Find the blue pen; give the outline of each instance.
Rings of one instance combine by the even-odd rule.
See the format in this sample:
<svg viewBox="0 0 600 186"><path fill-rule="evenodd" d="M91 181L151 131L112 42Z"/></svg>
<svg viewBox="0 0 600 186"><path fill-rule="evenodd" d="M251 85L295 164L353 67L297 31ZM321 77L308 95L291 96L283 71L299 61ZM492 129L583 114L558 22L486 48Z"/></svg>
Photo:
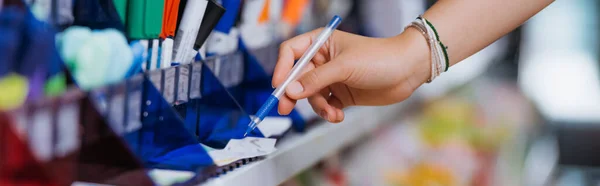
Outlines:
<svg viewBox="0 0 600 186"><path fill-rule="evenodd" d="M279 99L285 92L285 90L290 83L296 80L302 71L303 68L307 65L322 46L326 42L333 32L338 26L342 19L338 16L334 16L327 26L323 30L314 42L310 46L306 52L300 58L292 69L285 81L278 87L274 91L264 104L260 108L255 116L249 124L244 136L246 136L253 130L257 127L270 111L274 107L278 104Z"/></svg>

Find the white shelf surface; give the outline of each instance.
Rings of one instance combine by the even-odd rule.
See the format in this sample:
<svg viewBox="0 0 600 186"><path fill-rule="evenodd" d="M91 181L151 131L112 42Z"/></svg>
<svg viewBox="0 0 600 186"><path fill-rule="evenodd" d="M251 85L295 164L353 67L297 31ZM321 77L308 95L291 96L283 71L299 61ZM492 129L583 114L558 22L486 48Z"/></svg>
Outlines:
<svg viewBox="0 0 600 186"><path fill-rule="evenodd" d="M363 136L371 133L378 127L386 124L397 118L401 110L409 105L410 101L402 102L404 103L381 107L359 107L348 110L344 122L337 124L333 124L322 121L302 134L290 134L280 141L277 145L277 152L266 157L265 159L242 166L216 178L210 180L200 185L211 186L227 186L234 185L257 186L264 186L277 185L293 177L306 169L311 167L322 159L360 139Z"/></svg>

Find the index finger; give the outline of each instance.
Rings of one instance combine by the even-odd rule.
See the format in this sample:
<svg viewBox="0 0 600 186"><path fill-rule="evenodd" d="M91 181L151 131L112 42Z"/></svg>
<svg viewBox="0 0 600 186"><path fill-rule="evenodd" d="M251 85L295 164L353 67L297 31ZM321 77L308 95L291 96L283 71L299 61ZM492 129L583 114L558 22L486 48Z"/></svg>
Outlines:
<svg viewBox="0 0 600 186"><path fill-rule="evenodd" d="M300 58L312 43L314 39L322 29L318 29L299 35L284 42L280 46L278 59L275 68L273 75L272 84L273 87L277 87L284 82L287 76L291 70L294 64L294 61Z"/></svg>

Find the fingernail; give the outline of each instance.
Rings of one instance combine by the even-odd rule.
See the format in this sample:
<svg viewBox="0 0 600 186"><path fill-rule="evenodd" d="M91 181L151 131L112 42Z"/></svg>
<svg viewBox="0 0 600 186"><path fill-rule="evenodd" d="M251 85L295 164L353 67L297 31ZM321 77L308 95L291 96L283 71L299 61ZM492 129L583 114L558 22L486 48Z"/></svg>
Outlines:
<svg viewBox="0 0 600 186"><path fill-rule="evenodd" d="M275 88L273 84L271 85L272 89L276 89Z"/></svg>
<svg viewBox="0 0 600 186"><path fill-rule="evenodd" d="M301 84L297 81L293 81L295 82L290 83L287 89L288 92L292 94L298 94L303 92L304 90L304 89Z"/></svg>
<svg viewBox="0 0 600 186"><path fill-rule="evenodd" d="M322 112L321 110L320 116L326 120L328 121L329 119L328 120L328 115L326 111L324 109Z"/></svg>

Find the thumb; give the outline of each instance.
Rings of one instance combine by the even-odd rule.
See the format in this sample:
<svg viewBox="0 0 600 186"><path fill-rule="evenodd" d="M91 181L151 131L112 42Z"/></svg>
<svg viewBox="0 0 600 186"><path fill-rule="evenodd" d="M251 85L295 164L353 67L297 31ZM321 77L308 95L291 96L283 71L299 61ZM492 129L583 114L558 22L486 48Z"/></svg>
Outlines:
<svg viewBox="0 0 600 186"><path fill-rule="evenodd" d="M301 77L295 81L291 82L287 88L286 91L287 96L293 99L297 100L309 97L320 92L320 90L332 84L344 81L349 77L349 73L343 65L339 65L342 63L337 63L333 61L330 61L306 73Z"/></svg>

